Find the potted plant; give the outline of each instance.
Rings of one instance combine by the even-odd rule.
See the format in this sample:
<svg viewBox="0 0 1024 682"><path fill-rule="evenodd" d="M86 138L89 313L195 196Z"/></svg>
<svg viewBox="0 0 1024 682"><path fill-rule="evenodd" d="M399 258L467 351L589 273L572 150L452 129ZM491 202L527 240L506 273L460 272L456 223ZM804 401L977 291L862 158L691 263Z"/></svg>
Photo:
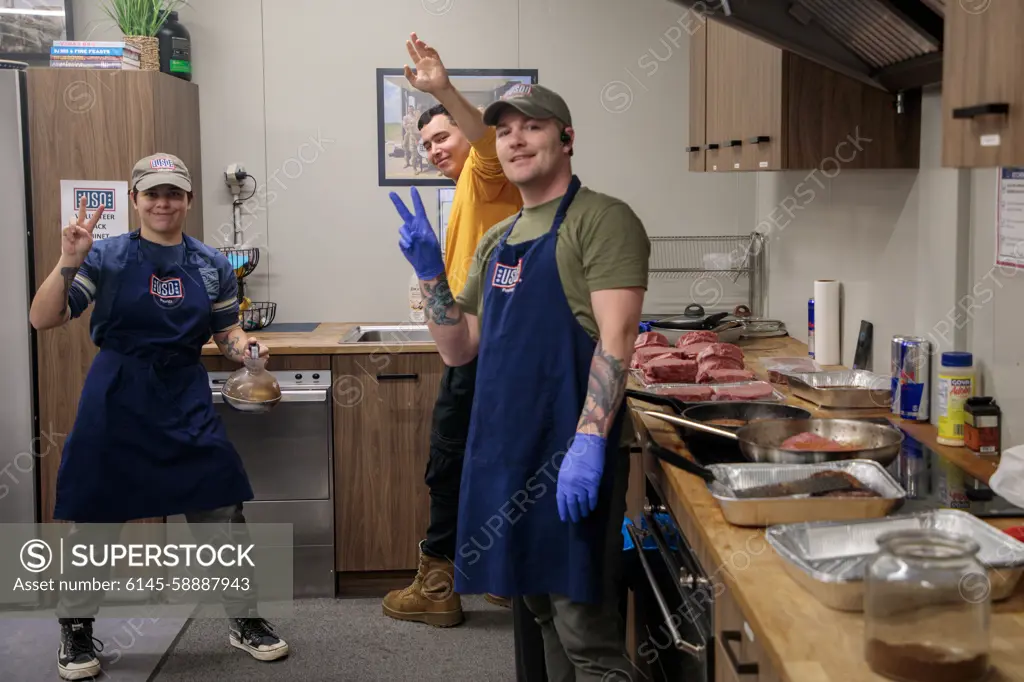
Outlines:
<svg viewBox="0 0 1024 682"><path fill-rule="evenodd" d="M140 69L158 71L160 67L159 41L156 35L165 22L169 13L186 4L186 0L101 0L101 9L107 14L123 33L125 43L134 47L141 53Z"/></svg>

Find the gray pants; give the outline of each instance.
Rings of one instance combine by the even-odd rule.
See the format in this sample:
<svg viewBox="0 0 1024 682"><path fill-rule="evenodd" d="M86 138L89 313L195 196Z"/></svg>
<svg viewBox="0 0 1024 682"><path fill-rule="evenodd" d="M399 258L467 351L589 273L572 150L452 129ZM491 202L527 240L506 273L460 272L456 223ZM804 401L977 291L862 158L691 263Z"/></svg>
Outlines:
<svg viewBox="0 0 1024 682"><path fill-rule="evenodd" d="M622 524L626 509L626 491L629 475L629 450L619 450L615 483L608 526L604 567L605 597L600 605L576 603L561 595L535 595L523 597L525 604L534 615L542 633L548 682L631 682L633 666L626 653L624 624L619 609L619 587L622 579L623 555Z"/></svg>
<svg viewBox="0 0 1024 682"><path fill-rule="evenodd" d="M208 544L216 548L225 544L236 545L247 545L251 543L243 512L243 504L184 514L196 544ZM194 593L194 600L204 602L219 600L229 618L257 618L257 593L253 568L249 566L218 568L213 566L205 570L205 576L227 578L232 589L220 589ZM92 591L82 590L61 593L56 612L60 621L94 617L99 610L106 594L100 590ZM76 524L69 531L68 542L91 543L101 547L119 542L123 524ZM65 575L64 579L104 579L97 568L85 568L77 575Z"/></svg>

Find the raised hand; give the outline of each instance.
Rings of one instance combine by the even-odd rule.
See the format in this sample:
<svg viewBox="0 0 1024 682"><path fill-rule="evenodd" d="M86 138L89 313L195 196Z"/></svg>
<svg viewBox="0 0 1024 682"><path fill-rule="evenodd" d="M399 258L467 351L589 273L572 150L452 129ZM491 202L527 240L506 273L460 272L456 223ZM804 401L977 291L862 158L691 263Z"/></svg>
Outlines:
<svg viewBox="0 0 1024 682"><path fill-rule="evenodd" d="M76 220L69 220L68 224L62 231L62 238L61 242L62 254L83 263L93 244L93 230L105 210L105 205L101 205L91 218L87 219L86 206L86 200L84 196L80 202L79 211Z"/></svg>
<svg viewBox="0 0 1024 682"><path fill-rule="evenodd" d="M448 74L436 50L430 47L426 43L419 39L416 33L412 33L410 39L406 41L407 50L415 68L415 74L408 64L404 68L405 77L413 87L423 92L434 94L446 88L450 85Z"/></svg>
<svg viewBox="0 0 1024 682"><path fill-rule="evenodd" d="M444 273L445 269L439 242L431 225L416 187L411 187L411 193L415 214L410 213L401 198L394 192L390 192L390 197L403 221L400 231L400 248L413 267L419 279L423 281L431 281Z"/></svg>

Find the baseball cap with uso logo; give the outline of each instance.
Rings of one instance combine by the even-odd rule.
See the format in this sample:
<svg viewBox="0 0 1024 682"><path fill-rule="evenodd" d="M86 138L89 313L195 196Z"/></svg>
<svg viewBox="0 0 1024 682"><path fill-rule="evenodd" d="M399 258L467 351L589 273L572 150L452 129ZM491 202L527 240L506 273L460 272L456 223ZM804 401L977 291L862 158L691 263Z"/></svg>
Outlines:
<svg viewBox="0 0 1024 682"><path fill-rule="evenodd" d="M511 107L531 118L537 119L556 118L568 127L572 125L571 115L568 107L563 98L551 90L541 85L533 84L517 83L511 87L496 101L491 103L485 110L483 116L484 123L489 126L495 126L503 112Z"/></svg>
<svg viewBox="0 0 1024 682"><path fill-rule="evenodd" d="M143 158L136 163L132 172L132 186L135 190L144 191L160 185L171 185L188 192L192 192L192 183L189 170L178 157L163 152Z"/></svg>

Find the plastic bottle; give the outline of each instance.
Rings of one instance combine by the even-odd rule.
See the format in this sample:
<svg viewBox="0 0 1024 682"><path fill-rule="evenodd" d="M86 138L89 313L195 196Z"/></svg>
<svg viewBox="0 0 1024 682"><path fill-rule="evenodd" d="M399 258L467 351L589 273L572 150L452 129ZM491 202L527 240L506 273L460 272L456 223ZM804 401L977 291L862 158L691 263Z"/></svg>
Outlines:
<svg viewBox="0 0 1024 682"><path fill-rule="evenodd" d="M418 276L414 273L409 280L409 295L410 319L413 323L420 324L425 323L425 314L422 290Z"/></svg>
<svg viewBox="0 0 1024 682"><path fill-rule="evenodd" d="M976 372L973 362L973 354L965 352L944 352L941 357L941 366L938 378L938 442L944 445L958 447L964 446L964 426L966 401L975 395L976 383Z"/></svg>
<svg viewBox="0 0 1024 682"><path fill-rule="evenodd" d="M178 20L178 11L170 11L165 22L156 35L159 41L160 67L161 72L170 74L188 81L192 81L192 66L190 34L187 30Z"/></svg>

